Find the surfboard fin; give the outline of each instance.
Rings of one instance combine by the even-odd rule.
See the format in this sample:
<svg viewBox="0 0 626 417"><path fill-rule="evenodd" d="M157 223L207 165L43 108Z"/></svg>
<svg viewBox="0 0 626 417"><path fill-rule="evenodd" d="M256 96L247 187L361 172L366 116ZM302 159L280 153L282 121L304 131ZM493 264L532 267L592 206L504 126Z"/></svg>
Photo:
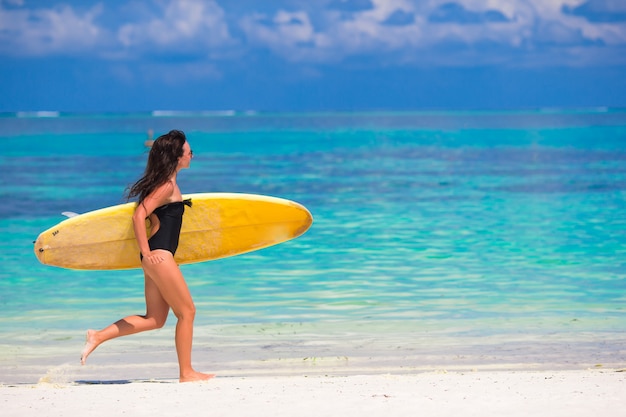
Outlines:
<svg viewBox="0 0 626 417"><path fill-rule="evenodd" d="M67 211L65 211L61 213L61 214L69 218L71 218L79 215L78 213Z"/></svg>

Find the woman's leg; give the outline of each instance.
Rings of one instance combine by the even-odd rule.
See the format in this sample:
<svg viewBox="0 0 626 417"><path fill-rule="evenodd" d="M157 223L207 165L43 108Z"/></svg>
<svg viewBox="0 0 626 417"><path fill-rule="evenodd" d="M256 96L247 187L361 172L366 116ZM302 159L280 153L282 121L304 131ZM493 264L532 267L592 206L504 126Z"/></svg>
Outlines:
<svg viewBox="0 0 626 417"><path fill-rule="evenodd" d="M84 364L90 353L94 350L102 343L111 339L144 331L160 328L165 324L169 311L169 306L161 294L156 284L146 272L144 275L145 287L146 315L137 315L129 316L116 322L101 330L88 330L85 346L81 356L81 363Z"/></svg>
<svg viewBox="0 0 626 417"><path fill-rule="evenodd" d="M191 356L193 336L193 326L195 315L195 307L187 285L182 274L171 253L164 252L165 261L154 265L144 262L144 269L154 282L163 298L177 317L176 334L175 338L180 374L180 382L196 381L209 379L215 375L196 372L193 368L191 362Z"/></svg>

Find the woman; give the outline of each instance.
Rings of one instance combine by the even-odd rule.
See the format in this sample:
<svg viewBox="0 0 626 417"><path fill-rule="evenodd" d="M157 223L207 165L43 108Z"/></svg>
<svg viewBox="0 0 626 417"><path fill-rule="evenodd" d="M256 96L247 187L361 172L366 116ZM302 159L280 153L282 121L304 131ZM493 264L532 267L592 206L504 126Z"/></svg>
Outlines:
<svg viewBox="0 0 626 417"><path fill-rule="evenodd" d="M139 248L145 283L146 314L126 317L101 330L88 330L86 344L81 357L81 363L84 364L89 354L105 341L122 336L159 328L165 324L170 307L178 319L175 338L180 373L179 382L197 381L211 379L214 375L197 372L191 366L191 355L195 307L187 285L174 257L178 242L185 204L191 203L182 201L182 196L176 181L178 171L189 167L193 154L183 132L173 130L156 139L150 151L144 176L129 188L128 198L138 197L138 203L133 216L134 231ZM146 237L145 218L149 218L151 226L151 238Z"/></svg>

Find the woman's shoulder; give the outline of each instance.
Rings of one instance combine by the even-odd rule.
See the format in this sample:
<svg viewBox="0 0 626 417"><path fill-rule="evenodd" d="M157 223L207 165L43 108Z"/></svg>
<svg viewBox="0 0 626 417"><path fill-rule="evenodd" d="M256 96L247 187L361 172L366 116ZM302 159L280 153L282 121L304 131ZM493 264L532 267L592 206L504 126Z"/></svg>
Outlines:
<svg viewBox="0 0 626 417"><path fill-rule="evenodd" d="M155 188L154 193L160 195L165 195L169 196L173 193L175 188L175 184L173 180L168 180Z"/></svg>
<svg viewBox="0 0 626 417"><path fill-rule="evenodd" d="M182 200L182 196L179 189L177 185L173 180L169 180L156 188L153 194L162 204L167 204L173 202Z"/></svg>
<svg viewBox="0 0 626 417"><path fill-rule="evenodd" d="M175 185L170 181L168 181L154 188L146 197L143 201L150 201L157 207L161 205L166 204L171 201L174 191Z"/></svg>
<svg viewBox="0 0 626 417"><path fill-rule="evenodd" d="M176 192L179 189L173 181L168 181L158 186L149 194L145 198L139 202L138 207L142 206L146 215L150 215L155 210L160 207L164 206L180 199Z"/></svg>

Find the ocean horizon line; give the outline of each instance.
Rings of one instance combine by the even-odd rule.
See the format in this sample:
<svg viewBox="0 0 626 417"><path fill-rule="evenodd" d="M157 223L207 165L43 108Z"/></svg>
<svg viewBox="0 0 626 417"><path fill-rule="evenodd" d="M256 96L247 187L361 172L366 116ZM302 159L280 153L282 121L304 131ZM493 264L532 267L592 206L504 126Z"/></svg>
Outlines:
<svg viewBox="0 0 626 417"><path fill-rule="evenodd" d="M57 111L11 112L0 112L1 137L7 137L48 134L81 134L90 133L113 134L145 134L148 139L156 134L176 128L189 132L221 133L242 132L297 131L355 131L368 130L403 131L407 130L446 131L493 129L505 130L518 129L552 129L578 127L626 127L626 108L595 107L579 108L545 108L506 110L374 110L295 112L269 112L253 110L157 110L138 112L85 113Z"/></svg>
<svg viewBox="0 0 626 417"><path fill-rule="evenodd" d="M0 111L0 118L53 118L76 117L96 117L100 116L111 117L119 116L130 117L145 117L149 116L157 118L178 117L260 117L293 116L300 117L309 115L314 116L351 115L349 116L370 115L484 115L503 114L557 114L561 113L572 114L581 114L626 113L626 107L598 106L575 106L571 107L553 106L505 108L478 108L474 109L454 108L387 109L358 109L348 110L344 109L330 110L267 110L245 109L166 109L115 111L79 111L44 109L28 110Z"/></svg>

